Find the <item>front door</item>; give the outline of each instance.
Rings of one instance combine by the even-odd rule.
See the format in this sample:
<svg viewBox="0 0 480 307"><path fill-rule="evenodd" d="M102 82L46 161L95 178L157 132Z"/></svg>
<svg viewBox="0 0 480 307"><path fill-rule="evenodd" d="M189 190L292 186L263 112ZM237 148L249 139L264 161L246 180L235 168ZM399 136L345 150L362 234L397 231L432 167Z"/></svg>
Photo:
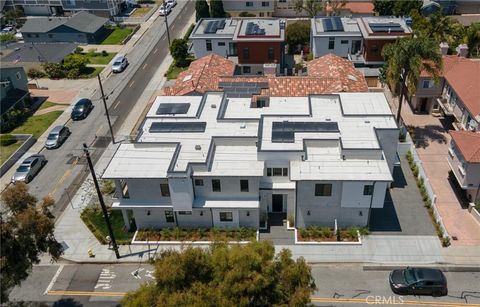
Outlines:
<svg viewBox="0 0 480 307"><path fill-rule="evenodd" d="M283 195L281 194L272 194L272 212L283 212Z"/></svg>
<svg viewBox="0 0 480 307"><path fill-rule="evenodd" d="M428 100L426 98L422 98L421 100L420 111L422 113L426 113L427 109Z"/></svg>

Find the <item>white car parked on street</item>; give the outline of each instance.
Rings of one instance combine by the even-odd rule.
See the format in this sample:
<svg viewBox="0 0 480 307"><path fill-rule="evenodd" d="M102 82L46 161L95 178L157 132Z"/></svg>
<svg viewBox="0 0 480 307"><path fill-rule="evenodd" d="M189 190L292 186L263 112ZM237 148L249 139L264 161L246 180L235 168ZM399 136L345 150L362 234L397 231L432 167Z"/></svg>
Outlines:
<svg viewBox="0 0 480 307"><path fill-rule="evenodd" d="M167 3L166 4L162 4L162 6L160 8L159 12L160 16L164 16L169 14L171 11L171 5Z"/></svg>

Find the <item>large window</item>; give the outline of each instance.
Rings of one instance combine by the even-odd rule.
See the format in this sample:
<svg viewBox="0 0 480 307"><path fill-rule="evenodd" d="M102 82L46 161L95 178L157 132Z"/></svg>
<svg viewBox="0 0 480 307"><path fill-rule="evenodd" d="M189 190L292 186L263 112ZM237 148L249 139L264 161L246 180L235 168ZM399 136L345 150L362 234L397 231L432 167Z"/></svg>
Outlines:
<svg viewBox="0 0 480 307"><path fill-rule="evenodd" d="M269 4L271 4L267 1L263 1L262 3L262 7L269 7Z"/></svg>
<svg viewBox="0 0 480 307"><path fill-rule="evenodd" d="M251 58L248 56L250 56L249 52L249 48L244 48L243 51L243 58L245 59L247 59Z"/></svg>
<svg viewBox="0 0 480 307"><path fill-rule="evenodd" d="M373 185L365 185L364 188L363 195L373 195L374 187Z"/></svg>
<svg viewBox="0 0 480 307"><path fill-rule="evenodd" d="M267 176L288 176L288 168L267 168Z"/></svg>
<svg viewBox="0 0 480 307"><path fill-rule="evenodd" d="M164 183L160 184L161 195L165 197L170 197L170 194L169 187L168 183Z"/></svg>
<svg viewBox="0 0 480 307"><path fill-rule="evenodd" d="M248 180L240 180L240 188L241 192L249 192L249 187Z"/></svg>
<svg viewBox="0 0 480 307"><path fill-rule="evenodd" d="M208 51L212 51L212 44L211 40L206 40L206 50Z"/></svg>
<svg viewBox="0 0 480 307"><path fill-rule="evenodd" d="M331 196L332 190L332 184L315 184L315 196Z"/></svg>
<svg viewBox="0 0 480 307"><path fill-rule="evenodd" d="M194 182L195 186L202 186L204 185L203 180L204 179L195 179Z"/></svg>
<svg viewBox="0 0 480 307"><path fill-rule="evenodd" d="M333 50L335 47L335 39L334 37L330 37L329 40L328 48L329 50Z"/></svg>
<svg viewBox="0 0 480 307"><path fill-rule="evenodd" d="M274 60L274 48L270 47L268 50L268 59L270 60Z"/></svg>
<svg viewBox="0 0 480 307"><path fill-rule="evenodd" d="M237 44L235 43L229 43L229 51L228 55L231 56L237 56Z"/></svg>
<svg viewBox="0 0 480 307"><path fill-rule="evenodd" d="M243 73L246 74L250 74L251 72L251 67L249 66L243 66L242 69Z"/></svg>
<svg viewBox="0 0 480 307"><path fill-rule="evenodd" d="M432 88L434 84L433 80L423 80L422 87L422 88L426 89L428 88Z"/></svg>
<svg viewBox="0 0 480 307"><path fill-rule="evenodd" d="M168 223L173 223L174 221L174 212L172 211L165 211L165 216L167 224Z"/></svg>
<svg viewBox="0 0 480 307"><path fill-rule="evenodd" d="M221 192L221 187L220 180L218 179L212 179L212 191L215 192Z"/></svg>
<svg viewBox="0 0 480 307"><path fill-rule="evenodd" d="M251 1L247 1L246 3L246 7L253 7L253 2Z"/></svg>
<svg viewBox="0 0 480 307"><path fill-rule="evenodd" d="M233 220L233 216L232 212L220 212L220 221L223 222L232 222Z"/></svg>

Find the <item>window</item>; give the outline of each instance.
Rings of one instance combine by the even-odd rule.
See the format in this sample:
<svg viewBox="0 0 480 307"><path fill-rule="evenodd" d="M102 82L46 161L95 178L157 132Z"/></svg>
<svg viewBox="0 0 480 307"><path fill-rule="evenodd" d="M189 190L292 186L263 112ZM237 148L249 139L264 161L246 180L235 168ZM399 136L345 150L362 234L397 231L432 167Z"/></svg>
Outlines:
<svg viewBox="0 0 480 307"><path fill-rule="evenodd" d="M268 102L268 97L264 97L260 98L257 98L256 104L255 107L257 108L261 108L268 107L269 103Z"/></svg>
<svg viewBox="0 0 480 307"><path fill-rule="evenodd" d="M282 171L282 176L288 176L288 168L283 168Z"/></svg>
<svg viewBox="0 0 480 307"><path fill-rule="evenodd" d="M280 3L286 3L288 1L286 0L279 0Z"/></svg>
<svg viewBox="0 0 480 307"><path fill-rule="evenodd" d="M170 197L170 194L169 187L168 183L161 183L160 185L161 195L165 197Z"/></svg>
<svg viewBox="0 0 480 307"><path fill-rule="evenodd" d="M26 34L27 37L31 37L31 34Z"/></svg>
<svg viewBox="0 0 480 307"><path fill-rule="evenodd" d="M268 59L270 60L274 60L274 48L270 47L268 50Z"/></svg>
<svg viewBox="0 0 480 307"><path fill-rule="evenodd" d="M49 39L50 38L53 38L53 34L48 34Z"/></svg>
<svg viewBox="0 0 480 307"><path fill-rule="evenodd" d="M212 191L215 192L221 192L221 187L220 180L218 179L212 179Z"/></svg>
<svg viewBox="0 0 480 307"><path fill-rule="evenodd" d="M17 80L21 80L21 76L20 72L17 72L16 74L16 78Z"/></svg>
<svg viewBox="0 0 480 307"><path fill-rule="evenodd" d="M246 7L253 7L253 2L251 1L247 1L246 3Z"/></svg>
<svg viewBox="0 0 480 307"><path fill-rule="evenodd" d="M262 12L260 12L259 15L259 17L264 17L264 13Z"/></svg>
<svg viewBox="0 0 480 307"><path fill-rule="evenodd" d="M235 43L229 43L229 48L228 55L231 56L237 56L237 44Z"/></svg>
<svg viewBox="0 0 480 307"><path fill-rule="evenodd" d="M165 211L165 216L167 224L168 223L173 223L174 221L174 215L173 211Z"/></svg>
<svg viewBox="0 0 480 307"><path fill-rule="evenodd" d="M373 195L374 187L373 185L365 185L364 188L363 195Z"/></svg>
<svg viewBox="0 0 480 307"><path fill-rule="evenodd" d="M211 40L206 40L206 50L208 51L212 51L212 44Z"/></svg>
<svg viewBox="0 0 480 307"><path fill-rule="evenodd" d="M269 7L269 2L265 1L262 2L262 7Z"/></svg>
<svg viewBox="0 0 480 307"><path fill-rule="evenodd" d="M218 42L218 46L224 46L227 44L224 42Z"/></svg>
<svg viewBox="0 0 480 307"><path fill-rule="evenodd" d="M38 38L39 38L39 34L35 34L35 37Z"/></svg>
<svg viewBox="0 0 480 307"><path fill-rule="evenodd" d="M341 44L348 44L348 40L341 40Z"/></svg>
<svg viewBox="0 0 480 307"><path fill-rule="evenodd" d="M249 48L244 48L243 51L243 58L245 59L249 59Z"/></svg>
<svg viewBox="0 0 480 307"><path fill-rule="evenodd" d="M204 179L195 179L194 182L195 186L202 186L204 185L203 180Z"/></svg>
<svg viewBox="0 0 480 307"><path fill-rule="evenodd" d="M126 181L125 180L121 180L120 183L121 184L122 198L126 198L128 199L129 197L128 186Z"/></svg>
<svg viewBox="0 0 480 307"><path fill-rule="evenodd" d="M334 37L330 37L329 40L328 48L329 50L333 50L335 47L335 39Z"/></svg>
<svg viewBox="0 0 480 307"><path fill-rule="evenodd" d="M273 176L282 176L282 168L273 168Z"/></svg>
<svg viewBox="0 0 480 307"><path fill-rule="evenodd" d="M315 196L331 196L332 184L315 184Z"/></svg>
<svg viewBox="0 0 480 307"><path fill-rule="evenodd" d="M220 214L220 221L223 222L232 222L233 220L233 216L232 212L222 212L218 213Z"/></svg>
<svg viewBox="0 0 480 307"><path fill-rule="evenodd" d="M422 88L426 89L428 88L432 88L433 86L433 81L431 80L423 80L422 87Z"/></svg>
<svg viewBox="0 0 480 307"><path fill-rule="evenodd" d="M271 168L267 168L267 176L272 176L272 169Z"/></svg>
<svg viewBox="0 0 480 307"><path fill-rule="evenodd" d="M267 176L288 176L288 168L267 168Z"/></svg>
<svg viewBox="0 0 480 307"><path fill-rule="evenodd" d="M249 189L248 180L240 180L240 188L241 192L249 192Z"/></svg>
<svg viewBox="0 0 480 307"><path fill-rule="evenodd" d="M178 214L181 215L192 215L192 211L178 211Z"/></svg>
<svg viewBox="0 0 480 307"><path fill-rule="evenodd" d="M243 66L242 69L243 69L243 73L245 74L249 74L251 73L251 69L250 66Z"/></svg>

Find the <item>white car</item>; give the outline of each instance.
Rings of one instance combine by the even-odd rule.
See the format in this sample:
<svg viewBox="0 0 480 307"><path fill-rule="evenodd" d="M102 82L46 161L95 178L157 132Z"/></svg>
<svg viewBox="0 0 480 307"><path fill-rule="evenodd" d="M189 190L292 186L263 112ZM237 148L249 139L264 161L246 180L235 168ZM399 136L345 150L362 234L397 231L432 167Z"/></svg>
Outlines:
<svg viewBox="0 0 480 307"><path fill-rule="evenodd" d="M123 55L118 55L115 59L112 65L112 72L115 73L119 73L123 71L127 66L128 65L128 61L126 57Z"/></svg>
<svg viewBox="0 0 480 307"><path fill-rule="evenodd" d="M169 14L171 11L171 6L167 3L166 5L162 4L162 6L160 8L159 12L160 16L164 16Z"/></svg>
<svg viewBox="0 0 480 307"><path fill-rule="evenodd" d="M177 4L177 0L167 0L166 3L170 5L171 8L175 7Z"/></svg>

